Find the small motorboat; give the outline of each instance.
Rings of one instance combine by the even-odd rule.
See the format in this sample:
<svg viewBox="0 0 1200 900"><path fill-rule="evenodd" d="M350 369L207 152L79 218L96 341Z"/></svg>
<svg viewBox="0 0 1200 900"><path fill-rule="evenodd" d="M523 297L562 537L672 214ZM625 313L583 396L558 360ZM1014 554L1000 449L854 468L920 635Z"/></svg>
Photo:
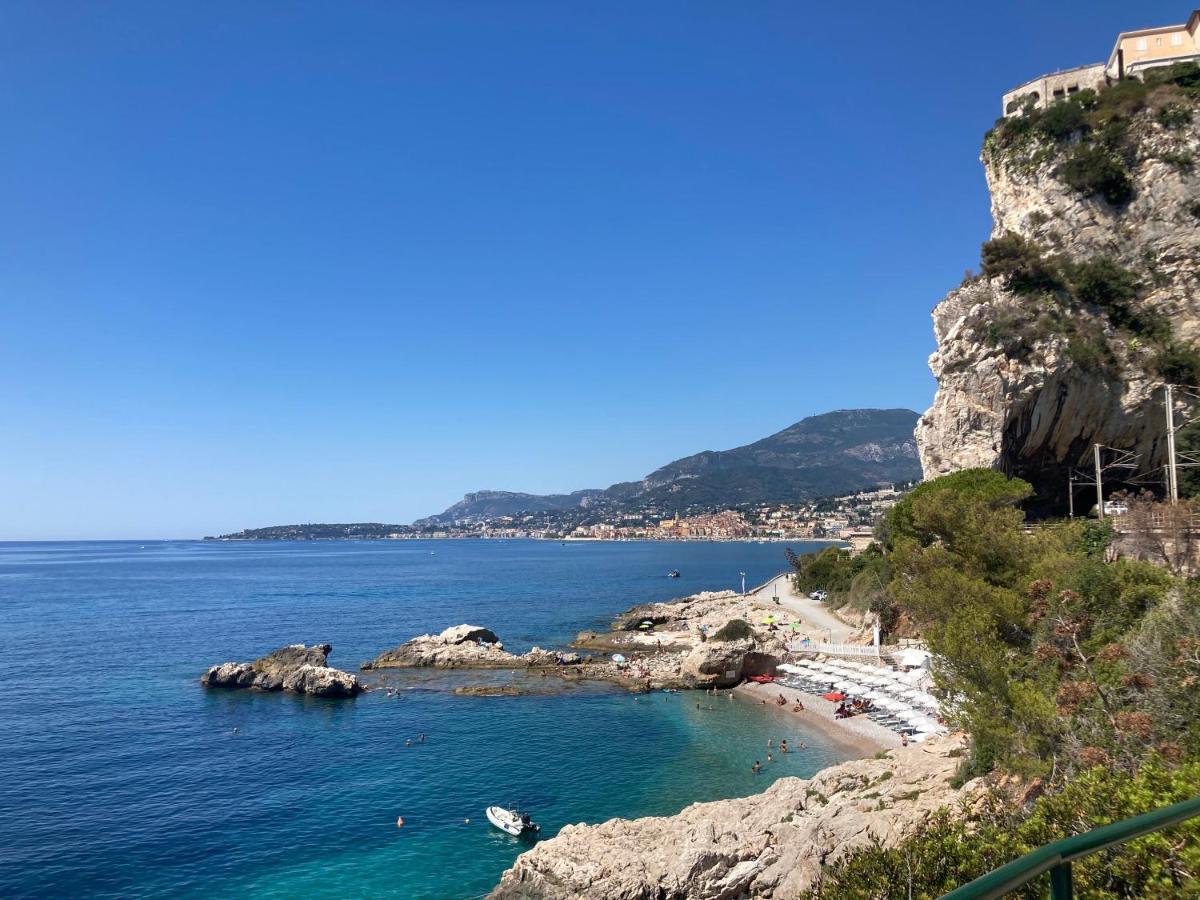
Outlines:
<svg viewBox="0 0 1200 900"><path fill-rule="evenodd" d="M535 836L540 829L536 823L532 822L528 813L523 813L515 809L509 809L498 806L491 806L486 809L486 817L492 825L512 836Z"/></svg>
<svg viewBox="0 0 1200 900"><path fill-rule="evenodd" d="M668 572L667 577L670 578L677 578L681 577L679 570L673 569Z"/></svg>

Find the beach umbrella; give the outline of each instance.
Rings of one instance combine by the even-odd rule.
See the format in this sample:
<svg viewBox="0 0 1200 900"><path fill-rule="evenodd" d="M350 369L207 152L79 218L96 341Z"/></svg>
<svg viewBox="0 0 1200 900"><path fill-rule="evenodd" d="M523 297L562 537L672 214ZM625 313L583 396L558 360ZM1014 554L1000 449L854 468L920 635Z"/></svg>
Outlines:
<svg viewBox="0 0 1200 900"><path fill-rule="evenodd" d="M612 659L613 663L622 664L627 661L625 657L621 654L613 654Z"/></svg>
<svg viewBox="0 0 1200 900"><path fill-rule="evenodd" d="M909 668L924 667L930 655L929 651L917 649L906 649L899 654L899 664Z"/></svg>
<svg viewBox="0 0 1200 900"><path fill-rule="evenodd" d="M926 722L914 723L915 730L920 733L934 733L938 731L939 727L935 722L929 721L924 721Z"/></svg>
<svg viewBox="0 0 1200 900"><path fill-rule="evenodd" d="M886 694L876 690L870 690L863 694L863 698L875 701L879 701L888 699Z"/></svg>
<svg viewBox="0 0 1200 900"><path fill-rule="evenodd" d="M852 687L852 683L847 680L841 680L834 682L834 687L840 690L847 691Z"/></svg>
<svg viewBox="0 0 1200 900"><path fill-rule="evenodd" d="M922 694L919 694L914 698L917 703L935 710L939 707L938 699L927 693Z"/></svg>
<svg viewBox="0 0 1200 900"><path fill-rule="evenodd" d="M823 699L835 702L841 701L845 699L845 695L838 692L830 692L822 695Z"/></svg>
<svg viewBox="0 0 1200 900"><path fill-rule="evenodd" d="M928 739L932 735L928 732L918 732L909 738L910 742L921 743Z"/></svg>
<svg viewBox="0 0 1200 900"><path fill-rule="evenodd" d="M901 701L893 699L887 699L880 701L879 705L886 709L899 712L900 711L911 710L911 707Z"/></svg>

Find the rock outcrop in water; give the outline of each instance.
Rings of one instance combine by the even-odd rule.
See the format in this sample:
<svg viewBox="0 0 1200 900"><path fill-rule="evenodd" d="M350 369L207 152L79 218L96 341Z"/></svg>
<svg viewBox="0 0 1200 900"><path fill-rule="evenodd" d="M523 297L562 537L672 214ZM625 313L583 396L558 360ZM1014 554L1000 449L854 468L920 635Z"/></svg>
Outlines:
<svg viewBox="0 0 1200 900"><path fill-rule="evenodd" d="M926 479L969 467L994 467L1032 482L1043 507L1065 510L1068 468L1090 464L1093 443L1135 452L1140 473L1162 467L1166 450L1162 384L1193 383L1197 373L1194 343L1200 335L1200 174L1191 162L1200 152L1200 103L1168 85L1144 92L1140 85L1126 86L1124 100L1110 88L1100 113L1084 111L1082 121L1071 131L1066 106L1053 112L1055 122L997 128L985 144L983 163L992 200L993 238L1019 239L1063 276L1057 285L1030 265L1017 280L1000 274L970 279L943 299L932 312L938 348L929 360L938 384L935 402L918 423L916 437ZM1080 263L1097 266L1087 273L1078 269Z"/></svg>
<svg viewBox="0 0 1200 900"><path fill-rule="evenodd" d="M449 628L436 635L421 635L381 654L360 667L365 670L392 668L536 668L575 665L581 661L577 654L546 650L535 647L521 656L507 651L494 632L482 627L464 624Z"/></svg>
<svg viewBox="0 0 1200 900"><path fill-rule="evenodd" d="M971 781L958 790L951 785L965 741L959 735L889 752L885 758L857 760L826 769L808 780L784 777L757 796L690 805L677 815L630 820L614 819L598 825L567 825L557 836L520 855L489 896L493 900L612 900L723 900L796 897L816 883L823 867L876 840L889 847L911 834L940 807L956 809L976 796L982 784Z"/></svg>
<svg viewBox="0 0 1200 900"><path fill-rule="evenodd" d="M253 662L229 662L212 666L200 679L204 686L212 688L246 688L267 691L286 691L323 697L352 697L364 690L356 675L327 666L326 660L333 647L327 643L309 647L302 644L288 645Z"/></svg>

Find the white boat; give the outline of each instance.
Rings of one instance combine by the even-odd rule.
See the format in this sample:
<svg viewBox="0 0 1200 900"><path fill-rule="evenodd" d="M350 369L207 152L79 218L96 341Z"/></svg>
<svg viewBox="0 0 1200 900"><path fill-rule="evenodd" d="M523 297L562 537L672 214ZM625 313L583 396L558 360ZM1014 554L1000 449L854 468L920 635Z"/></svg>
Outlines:
<svg viewBox="0 0 1200 900"><path fill-rule="evenodd" d="M486 809L486 816L491 824L503 831L514 836L521 836L526 834L535 835L539 830L539 826L532 822L528 814L520 812L514 809L508 809L498 806L491 806Z"/></svg>

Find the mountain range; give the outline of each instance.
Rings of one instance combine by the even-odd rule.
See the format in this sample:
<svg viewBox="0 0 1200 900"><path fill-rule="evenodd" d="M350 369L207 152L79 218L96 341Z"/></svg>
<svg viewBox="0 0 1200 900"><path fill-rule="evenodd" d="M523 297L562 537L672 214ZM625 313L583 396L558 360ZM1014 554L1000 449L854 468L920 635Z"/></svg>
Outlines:
<svg viewBox="0 0 1200 900"><path fill-rule="evenodd" d="M809 417L757 442L727 450L702 452L670 462L638 481L618 483L604 489L585 489L566 494L541 495L493 490L473 491L443 512L414 523L417 527L481 522L523 513L584 509L600 512L729 507L749 503L786 503L852 492L885 483L911 481L922 476L913 434L919 415L908 409L861 409L836 411Z"/></svg>

